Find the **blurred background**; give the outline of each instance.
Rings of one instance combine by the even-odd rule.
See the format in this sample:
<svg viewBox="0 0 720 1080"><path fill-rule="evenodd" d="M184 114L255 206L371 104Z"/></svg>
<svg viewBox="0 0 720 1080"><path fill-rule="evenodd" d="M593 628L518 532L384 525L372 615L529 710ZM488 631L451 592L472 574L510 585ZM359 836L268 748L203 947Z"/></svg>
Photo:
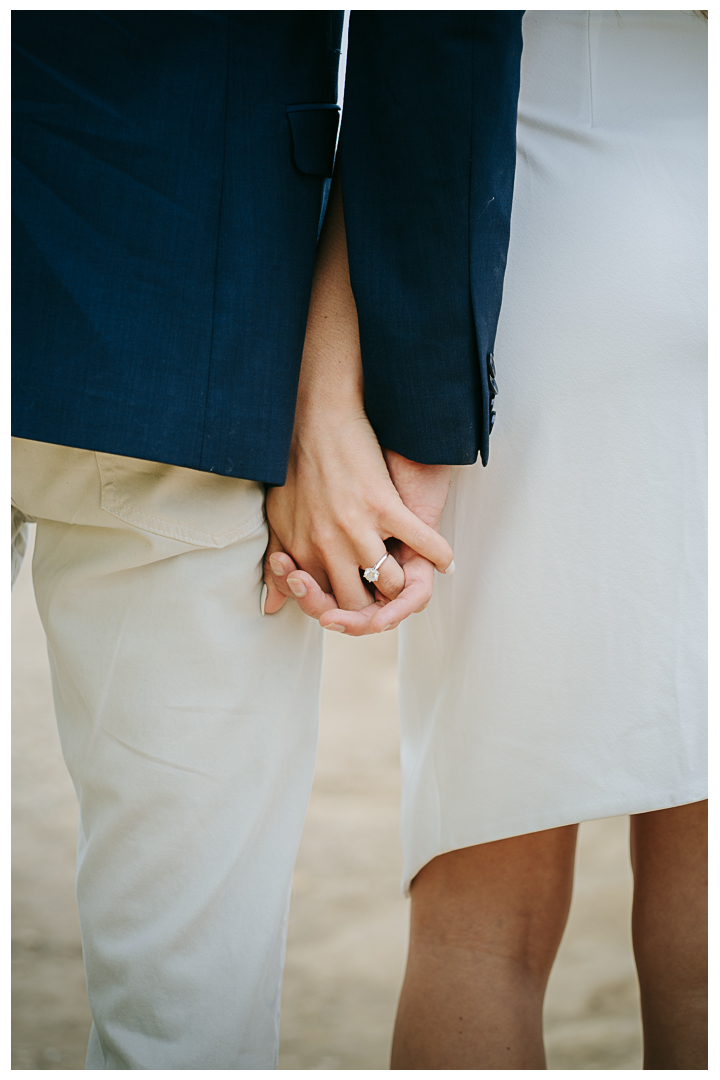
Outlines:
<svg viewBox="0 0 720 1080"><path fill-rule="evenodd" d="M281 1022L280 1069L387 1069L394 1014L404 969L409 907L400 890L401 859L399 837L400 776L396 689L396 631L360 640L327 633L319 755L315 783L295 873ZM90 1023L74 892L76 801L62 760L54 719L45 643L32 592L29 551L13 596L13 762L14 788L13 881L13 1069L83 1069ZM550 1069L641 1069L641 1040L638 996L630 939L631 878L628 854L628 820L616 818L581 825L575 891L569 922L552 975L546 1005L546 1044Z"/></svg>

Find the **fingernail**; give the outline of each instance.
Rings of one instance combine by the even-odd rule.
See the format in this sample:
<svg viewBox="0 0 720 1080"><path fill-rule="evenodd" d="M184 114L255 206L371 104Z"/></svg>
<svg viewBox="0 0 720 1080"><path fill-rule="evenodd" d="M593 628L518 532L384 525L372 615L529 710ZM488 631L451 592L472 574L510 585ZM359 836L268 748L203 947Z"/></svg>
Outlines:
<svg viewBox="0 0 720 1080"><path fill-rule="evenodd" d="M345 627L340 624L332 623L326 625L324 629L335 631L341 633L345 633Z"/></svg>
<svg viewBox="0 0 720 1080"><path fill-rule="evenodd" d="M279 561L275 555L270 555L268 560L270 564L272 570L275 575L282 576L284 573L284 568L282 562Z"/></svg>
<svg viewBox="0 0 720 1080"><path fill-rule="evenodd" d="M397 627L398 623L392 623L384 627L382 632L393 630Z"/></svg>
<svg viewBox="0 0 720 1080"><path fill-rule="evenodd" d="M455 571L455 564L454 559L446 569L444 573L447 575L452 575Z"/></svg>
<svg viewBox="0 0 720 1080"><path fill-rule="evenodd" d="M265 604L267 599L268 593L268 589L267 584L263 584L260 601L260 605L261 615L265 616Z"/></svg>
<svg viewBox="0 0 720 1080"><path fill-rule="evenodd" d="M305 596L307 591L303 582L299 579L288 578L287 583L295 597L300 598Z"/></svg>

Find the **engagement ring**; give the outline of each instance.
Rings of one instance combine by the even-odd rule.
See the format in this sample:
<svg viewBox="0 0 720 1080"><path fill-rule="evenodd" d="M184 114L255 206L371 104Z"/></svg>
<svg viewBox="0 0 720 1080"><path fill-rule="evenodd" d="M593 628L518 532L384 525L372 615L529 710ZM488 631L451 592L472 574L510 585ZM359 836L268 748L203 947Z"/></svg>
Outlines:
<svg viewBox="0 0 720 1080"><path fill-rule="evenodd" d="M379 569L390 554L386 551L382 557L373 567L365 568L363 571L363 576L368 582L373 583L377 581L379 576Z"/></svg>

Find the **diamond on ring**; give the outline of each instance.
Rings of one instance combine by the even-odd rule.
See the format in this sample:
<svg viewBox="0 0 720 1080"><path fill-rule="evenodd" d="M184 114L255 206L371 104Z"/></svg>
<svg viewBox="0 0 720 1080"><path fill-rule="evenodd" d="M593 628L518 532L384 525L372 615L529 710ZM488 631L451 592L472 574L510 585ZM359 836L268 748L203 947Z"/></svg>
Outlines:
<svg viewBox="0 0 720 1080"><path fill-rule="evenodd" d="M377 581L379 577L379 570L382 565L389 555L390 554L386 551L382 557L373 567L365 568L363 571L363 576L368 582L373 583Z"/></svg>

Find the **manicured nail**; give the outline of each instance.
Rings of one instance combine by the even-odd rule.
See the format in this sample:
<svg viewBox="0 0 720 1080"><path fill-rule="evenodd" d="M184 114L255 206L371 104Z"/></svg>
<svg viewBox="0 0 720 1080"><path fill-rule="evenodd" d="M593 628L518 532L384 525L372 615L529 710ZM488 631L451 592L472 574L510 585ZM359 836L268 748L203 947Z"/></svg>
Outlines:
<svg viewBox="0 0 720 1080"><path fill-rule="evenodd" d="M301 598L305 596L307 591L303 582L299 579L288 578L287 582L294 596L298 598Z"/></svg>
<svg viewBox="0 0 720 1080"><path fill-rule="evenodd" d="M324 629L335 631L341 633L345 633L345 627L340 624L332 623L326 625Z"/></svg>
<svg viewBox="0 0 720 1080"><path fill-rule="evenodd" d="M454 573L455 571L455 564L454 560L453 560L444 572L446 575L450 575Z"/></svg>
<svg viewBox="0 0 720 1080"><path fill-rule="evenodd" d="M260 605L261 615L265 616L265 604L267 599L268 593L268 589L267 584L263 584L260 601Z"/></svg>
<svg viewBox="0 0 720 1080"><path fill-rule="evenodd" d="M384 627L382 632L393 630L397 627L398 623L392 623Z"/></svg>
<svg viewBox="0 0 720 1080"><path fill-rule="evenodd" d="M278 576L282 576L285 572L282 562L274 555L270 555L268 560L270 564L273 573Z"/></svg>

